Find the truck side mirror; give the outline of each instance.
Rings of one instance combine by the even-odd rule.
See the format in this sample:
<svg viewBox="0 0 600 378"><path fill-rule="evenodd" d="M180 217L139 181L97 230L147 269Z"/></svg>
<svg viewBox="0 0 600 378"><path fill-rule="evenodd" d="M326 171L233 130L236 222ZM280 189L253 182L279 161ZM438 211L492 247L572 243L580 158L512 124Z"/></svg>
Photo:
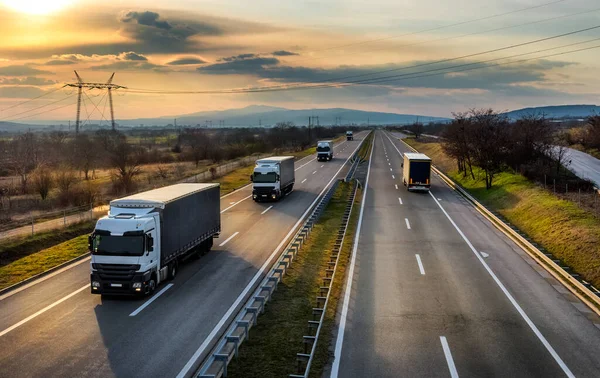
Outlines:
<svg viewBox="0 0 600 378"><path fill-rule="evenodd" d="M401 167L405 166L403 165L405 164L401 163Z"/></svg>
<svg viewBox="0 0 600 378"><path fill-rule="evenodd" d="M93 235L89 235L88 238L88 250L91 254L93 251Z"/></svg>
<svg viewBox="0 0 600 378"><path fill-rule="evenodd" d="M250 181L253 182L253 175L250 175Z"/></svg>

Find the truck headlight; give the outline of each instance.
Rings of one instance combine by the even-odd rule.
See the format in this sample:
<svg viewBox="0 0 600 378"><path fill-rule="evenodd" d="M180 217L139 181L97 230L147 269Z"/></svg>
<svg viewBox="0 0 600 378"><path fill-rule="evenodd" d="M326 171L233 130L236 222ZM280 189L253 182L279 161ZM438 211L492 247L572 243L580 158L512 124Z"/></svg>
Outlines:
<svg viewBox="0 0 600 378"><path fill-rule="evenodd" d="M274 194L272 194L272 199L276 199L276 195Z"/></svg>
<svg viewBox="0 0 600 378"><path fill-rule="evenodd" d="M134 282L132 286L134 288L140 288L142 287L142 283L140 282Z"/></svg>
<svg viewBox="0 0 600 378"><path fill-rule="evenodd" d="M92 287L97 288L101 287L100 286L100 282L96 281L92 281Z"/></svg>
<svg viewBox="0 0 600 378"><path fill-rule="evenodd" d="M255 193L253 196L253 199L256 199L257 197L257 196Z"/></svg>

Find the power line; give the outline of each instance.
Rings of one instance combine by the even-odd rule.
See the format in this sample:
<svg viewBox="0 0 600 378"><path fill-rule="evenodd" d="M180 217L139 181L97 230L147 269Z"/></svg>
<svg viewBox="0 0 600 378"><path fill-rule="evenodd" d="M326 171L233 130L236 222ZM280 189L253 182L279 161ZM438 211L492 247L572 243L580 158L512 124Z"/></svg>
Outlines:
<svg viewBox="0 0 600 378"><path fill-rule="evenodd" d="M25 111L5 117L1 119L0 120L5 120L10 119L17 116L46 107L63 101L74 96L74 94L63 98L44 105L36 107L36 108L29 109Z"/></svg>
<svg viewBox="0 0 600 378"><path fill-rule="evenodd" d="M32 117L34 116L43 114L67 107L67 106L71 106L74 104L67 104L65 105L47 110L37 113L29 115L24 116L19 118L13 119L8 120L7 122L11 122L22 119Z"/></svg>
<svg viewBox="0 0 600 378"><path fill-rule="evenodd" d="M24 104L35 100L51 94L64 88L66 87L64 85L60 87L49 91L41 95L32 98L21 102L10 106L3 109L0 112L3 112L19 106Z"/></svg>
<svg viewBox="0 0 600 378"><path fill-rule="evenodd" d="M297 89L314 89L324 87L324 85L313 85L316 84L330 83L326 87L339 86L338 82L342 82L345 80L394 72L410 69L417 68L455 61L507 50L547 41L581 33L592 30L599 29L600 25L590 27L539 39L476 53L464 55L457 57L444 59L436 61L391 69L376 71L368 73L352 75L324 80L307 83L289 84L248 88L237 88L221 90L189 91L171 91L140 89L131 88L125 90L130 93L151 94L219 94L250 93L288 90ZM372 78L367 80L376 80L381 78Z"/></svg>
<svg viewBox="0 0 600 378"><path fill-rule="evenodd" d="M557 0L554 1L538 5L498 14L487 16L469 20L451 24L417 31L394 36L378 38L359 42L335 46L318 50L314 50L307 53L311 53L325 51L347 47L361 45L369 43L399 38L428 32L441 30L444 29L468 24L491 19L513 14L548 6L563 2L566 0ZM305 60L297 60L298 63Z"/></svg>

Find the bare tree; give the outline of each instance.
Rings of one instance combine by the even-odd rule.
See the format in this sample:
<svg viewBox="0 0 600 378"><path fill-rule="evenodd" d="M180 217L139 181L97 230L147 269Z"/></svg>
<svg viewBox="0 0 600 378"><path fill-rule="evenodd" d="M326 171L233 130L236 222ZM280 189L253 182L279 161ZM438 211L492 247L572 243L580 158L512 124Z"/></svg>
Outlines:
<svg viewBox="0 0 600 378"><path fill-rule="evenodd" d="M424 131L424 126L422 123L416 122L415 123L409 126L408 130L412 132L417 140L418 140L423 133Z"/></svg>
<svg viewBox="0 0 600 378"><path fill-rule="evenodd" d="M114 169L113 178L118 188L126 193L130 193L134 191L135 187L135 177L141 173L141 170L138 157L136 151L133 146L128 145L125 140L113 146L111 153L111 164Z"/></svg>
<svg viewBox="0 0 600 378"><path fill-rule="evenodd" d="M12 170L20 178L21 190L22 193L27 193L28 189L29 175L34 170L38 163L38 156L39 148L36 135L30 132L28 132L18 136L11 142L9 150Z"/></svg>
<svg viewBox="0 0 600 378"><path fill-rule="evenodd" d="M60 166L55 175L55 182L57 187L59 191L59 200L64 206L70 202L71 198L70 198L73 186L75 185L77 179L74 170L67 166Z"/></svg>
<svg viewBox="0 0 600 378"><path fill-rule="evenodd" d="M456 159L459 172L462 172L465 178L469 172L473 180L475 178L472 167L472 152L470 146L470 139L473 126L468 113L456 113L453 114L455 118L451 124L447 126L443 134L443 138L442 147L445 153Z"/></svg>
<svg viewBox="0 0 600 378"><path fill-rule="evenodd" d="M33 183L35 191L39 194L42 200L45 200L53 186L53 181L51 171L45 164L40 164L35 170L33 176Z"/></svg>
<svg viewBox="0 0 600 378"><path fill-rule="evenodd" d="M508 137L508 120L505 115L500 114L490 109L474 109L469 112L474 126L471 131L472 138L470 142L474 163L484 171L485 177L486 189L491 189L494 176L501 171L503 165L505 165L509 142Z"/></svg>
<svg viewBox="0 0 600 378"><path fill-rule="evenodd" d="M79 134L75 139L73 149L72 164L78 167L80 171L84 174L85 180L89 180L89 173L94 169L98 159L98 147L90 137L86 134Z"/></svg>

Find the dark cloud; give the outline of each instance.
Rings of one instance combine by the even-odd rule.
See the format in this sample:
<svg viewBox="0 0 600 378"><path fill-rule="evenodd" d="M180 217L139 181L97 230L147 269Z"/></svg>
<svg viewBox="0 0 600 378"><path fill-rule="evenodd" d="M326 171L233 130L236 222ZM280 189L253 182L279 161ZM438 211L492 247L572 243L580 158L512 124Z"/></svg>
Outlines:
<svg viewBox="0 0 600 378"><path fill-rule="evenodd" d="M454 66L475 63L465 61L436 64L432 61L412 62L408 64L395 64L360 66L340 66L333 68L296 67L284 65L276 58L261 58L240 59L237 57L223 58L226 63L218 63L198 68L199 72L216 75L229 74L249 75L280 82L292 83L297 82L317 83L322 82L353 82L357 84L370 84L364 80L373 79L383 79L375 85L390 85L395 87L408 88L463 89L505 90L507 86L519 84L534 83L542 83L548 80L546 74L551 70L564 67L570 64L566 62L542 60L520 65L495 66L491 65L485 66L471 65L453 69L456 71L467 68L481 67L480 69L450 73L433 70L442 69L452 70ZM413 68L416 64L421 66Z"/></svg>
<svg viewBox="0 0 600 378"><path fill-rule="evenodd" d="M43 78L33 77L19 78L15 77L13 78L0 78L0 85L18 85L39 86L52 85L58 83L53 80L48 80Z"/></svg>
<svg viewBox="0 0 600 378"><path fill-rule="evenodd" d="M154 27L160 29L169 30L173 27L166 21L159 21L160 14L148 11L142 12L131 11L123 15L119 21L127 23L132 22L136 22L141 25L149 26Z"/></svg>
<svg viewBox="0 0 600 378"><path fill-rule="evenodd" d="M282 50L278 50L280 51L274 51L272 54L272 55L277 56L292 56L299 55L298 53Z"/></svg>
<svg viewBox="0 0 600 378"><path fill-rule="evenodd" d="M145 56L138 54L134 52L125 52L121 54L120 53L118 59L130 61L146 61L148 60Z"/></svg>
<svg viewBox="0 0 600 378"><path fill-rule="evenodd" d="M52 60L45 63L43 65L51 66L70 65L74 64L77 62L70 60L65 60L55 59L57 60Z"/></svg>
<svg viewBox="0 0 600 378"><path fill-rule="evenodd" d="M167 65L189 65L202 64L207 62L203 60L198 58L191 57L189 58L181 58L167 63Z"/></svg>
<svg viewBox="0 0 600 378"><path fill-rule="evenodd" d="M121 60L110 63L101 65L93 66L91 68L92 70L105 71L114 71L118 70L129 71L136 71L151 70L159 72L168 71L165 67L158 65L153 64L146 61L139 61L129 60L127 61Z"/></svg>
<svg viewBox="0 0 600 378"><path fill-rule="evenodd" d="M0 86L0 98L30 98L38 96L44 94L45 92L39 88L30 86Z"/></svg>
<svg viewBox="0 0 600 378"><path fill-rule="evenodd" d="M30 76L42 74L51 74L51 72L40 70L32 67L28 65L12 65L8 66L0 67L0 76Z"/></svg>
<svg viewBox="0 0 600 378"><path fill-rule="evenodd" d="M242 59L229 61L226 60L224 63L219 63L197 68L198 71L204 73L221 75L226 74L251 75L255 75L269 70L266 68L279 64L279 60L275 58L259 58Z"/></svg>
<svg viewBox="0 0 600 378"><path fill-rule="evenodd" d="M236 56L234 56L226 57L218 59L218 61L231 62L233 61L242 60L254 58L258 58L260 54L246 53L244 54L240 54Z"/></svg>

